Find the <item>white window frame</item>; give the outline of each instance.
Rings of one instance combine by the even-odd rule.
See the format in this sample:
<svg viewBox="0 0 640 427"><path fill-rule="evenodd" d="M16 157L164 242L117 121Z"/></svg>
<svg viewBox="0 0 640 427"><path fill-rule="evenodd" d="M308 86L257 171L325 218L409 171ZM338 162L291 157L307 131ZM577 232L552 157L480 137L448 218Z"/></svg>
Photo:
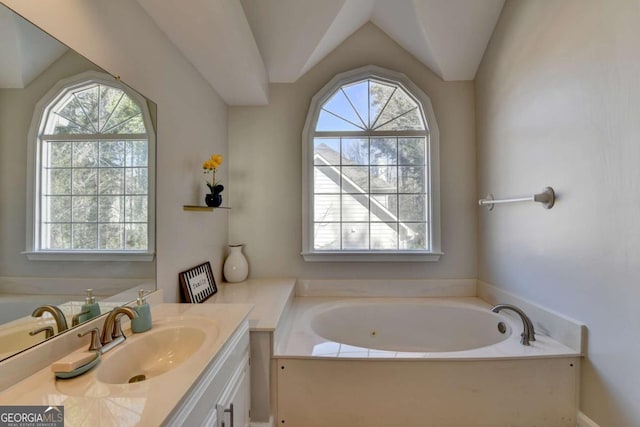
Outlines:
<svg viewBox="0 0 640 427"><path fill-rule="evenodd" d="M108 74L95 71L87 71L59 81L39 100L35 107L29 130L28 141L26 232L26 249L23 253L29 260L38 261L139 261L146 262L153 261L155 252L155 149L156 145L155 128L153 124L146 99L138 93ZM41 222L40 215L42 140L49 111L57 102L71 90L92 83L102 84L120 89L140 107L148 138L148 212L147 233L148 249L144 251L69 250L41 250L39 244Z"/></svg>
<svg viewBox="0 0 640 427"><path fill-rule="evenodd" d="M302 242L302 255L305 261L318 262L413 262L438 261L443 254L441 250L441 243L439 165L439 132L430 98L403 74L376 66L371 65L338 74L313 96L311 101L302 135L302 213L303 217ZM427 145L427 164L426 191L429 198L427 217L430 241L430 250L414 251L392 250L388 251L372 250L355 251L351 250L321 251L315 250L313 245L314 223L314 152L313 148L316 125L322 107L340 87L369 78L400 86L410 94L418 103L427 127L426 141ZM340 132L335 135L374 136L382 132ZM384 133L393 136L393 131Z"/></svg>

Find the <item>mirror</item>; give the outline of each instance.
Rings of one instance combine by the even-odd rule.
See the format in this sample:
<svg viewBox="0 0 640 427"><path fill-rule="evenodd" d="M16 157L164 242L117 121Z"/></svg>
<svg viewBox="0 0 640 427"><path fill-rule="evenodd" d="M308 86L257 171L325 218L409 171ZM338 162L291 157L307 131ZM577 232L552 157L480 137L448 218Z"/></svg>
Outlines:
<svg viewBox="0 0 640 427"><path fill-rule="evenodd" d="M30 225L28 203L30 186L27 172L30 127L37 103L60 81L89 71L106 72L99 67L19 16L0 3L0 54L3 59L0 63L0 361L45 340L50 326L55 334L59 331L54 320L49 314L36 318L31 315L35 308L45 305L57 306L62 310L70 329L83 316L78 317L85 302L85 289L92 289L103 315L114 307L135 300L138 289L155 290L156 261L103 261L29 260L25 252L27 230ZM148 190L152 200L155 151L150 148L145 159L150 180ZM156 104L145 98L149 113L151 126L146 132L155 136L156 120ZM40 329L45 329L34 335L28 334ZM124 85L125 90L136 90ZM150 234L150 243L155 240Z"/></svg>

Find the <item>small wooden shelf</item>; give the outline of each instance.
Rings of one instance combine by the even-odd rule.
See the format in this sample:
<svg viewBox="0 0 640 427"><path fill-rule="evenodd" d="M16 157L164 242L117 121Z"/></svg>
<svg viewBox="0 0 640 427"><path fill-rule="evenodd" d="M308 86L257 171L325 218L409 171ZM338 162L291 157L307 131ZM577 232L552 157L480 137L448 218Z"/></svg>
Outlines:
<svg viewBox="0 0 640 427"><path fill-rule="evenodd" d="M183 205L183 210L186 211L212 211L216 209L232 209L229 207L222 207L224 206L216 207L212 207L197 205Z"/></svg>

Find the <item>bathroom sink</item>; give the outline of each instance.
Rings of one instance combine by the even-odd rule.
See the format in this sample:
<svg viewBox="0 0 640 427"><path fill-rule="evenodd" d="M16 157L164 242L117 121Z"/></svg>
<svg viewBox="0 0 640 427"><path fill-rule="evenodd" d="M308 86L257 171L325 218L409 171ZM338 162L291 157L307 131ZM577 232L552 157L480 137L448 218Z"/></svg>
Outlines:
<svg viewBox="0 0 640 427"><path fill-rule="evenodd" d="M124 384L144 381L157 377L174 369L183 363L199 350L207 337L213 333L217 334L216 326L209 321L202 324L193 321L166 325L160 328L155 328L143 334L134 335L116 348L105 354L96 371L96 377L99 382L110 384Z"/></svg>

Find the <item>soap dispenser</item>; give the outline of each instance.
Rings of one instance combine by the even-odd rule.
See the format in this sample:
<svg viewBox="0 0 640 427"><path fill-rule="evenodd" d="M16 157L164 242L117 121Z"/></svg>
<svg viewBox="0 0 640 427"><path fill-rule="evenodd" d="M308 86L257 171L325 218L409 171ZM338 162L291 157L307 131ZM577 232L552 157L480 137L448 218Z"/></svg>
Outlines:
<svg viewBox="0 0 640 427"><path fill-rule="evenodd" d="M140 333L145 332L151 329L152 325L152 321L150 309L149 305L146 301L144 295L145 291L141 288L138 293L138 297L136 302L136 306L133 307L134 311L138 314L138 317L131 320L131 328L133 333Z"/></svg>
<svg viewBox="0 0 640 427"><path fill-rule="evenodd" d="M92 289L86 289L86 298L85 303L81 307L81 312L77 318L80 324L100 315L101 314L99 305L96 301Z"/></svg>

